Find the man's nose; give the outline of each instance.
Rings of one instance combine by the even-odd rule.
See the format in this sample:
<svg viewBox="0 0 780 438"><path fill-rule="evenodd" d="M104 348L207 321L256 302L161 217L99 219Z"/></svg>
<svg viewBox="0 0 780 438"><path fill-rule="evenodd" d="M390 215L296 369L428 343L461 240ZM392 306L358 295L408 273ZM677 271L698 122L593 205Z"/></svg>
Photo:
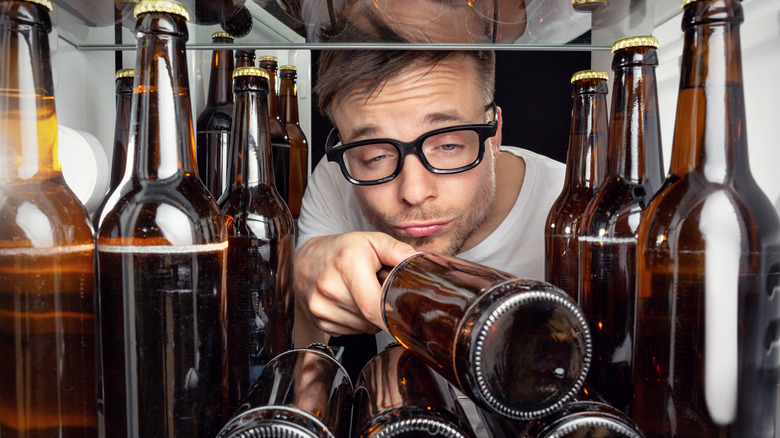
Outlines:
<svg viewBox="0 0 780 438"><path fill-rule="evenodd" d="M413 205L421 205L437 196L437 191L435 179L437 175L425 168L419 157L412 155L407 155L404 159L403 167L400 174L396 178L399 185L399 191L398 195L401 201Z"/></svg>

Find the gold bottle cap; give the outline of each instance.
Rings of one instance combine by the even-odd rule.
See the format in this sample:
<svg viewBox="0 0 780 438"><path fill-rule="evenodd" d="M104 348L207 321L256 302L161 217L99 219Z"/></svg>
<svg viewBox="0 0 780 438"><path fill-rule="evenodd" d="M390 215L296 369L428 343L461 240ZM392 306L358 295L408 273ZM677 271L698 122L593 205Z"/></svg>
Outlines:
<svg viewBox="0 0 780 438"><path fill-rule="evenodd" d="M259 62L265 61L278 62L278 58L275 56L263 56L258 59Z"/></svg>
<svg viewBox="0 0 780 438"><path fill-rule="evenodd" d="M657 49L659 46L658 40L654 37L650 36L635 36L621 39L615 42L612 47L612 54L618 50L624 49L632 47L652 47Z"/></svg>
<svg viewBox="0 0 780 438"><path fill-rule="evenodd" d="M584 71L579 71L573 74L570 82L573 83L580 80L587 79L599 79L608 80L608 76L607 72L603 71L595 70L582 70Z"/></svg>
<svg viewBox="0 0 780 438"><path fill-rule="evenodd" d="M142 14L153 12L161 12L179 15L185 18L185 20L189 21L189 13L185 6L177 2L169 0L140 0L134 8L134 17L137 17Z"/></svg>
<svg viewBox="0 0 780 438"><path fill-rule="evenodd" d="M121 78L130 78L134 77L134 69L121 69L116 72L115 76L115 80L117 80Z"/></svg>
<svg viewBox="0 0 780 438"><path fill-rule="evenodd" d="M572 5L575 9L583 7L587 5L595 5L593 4L608 5L610 1L611 0L572 0Z"/></svg>
<svg viewBox="0 0 780 438"><path fill-rule="evenodd" d="M235 69L234 69L232 77L235 78L241 76L258 76L267 79L269 78L268 72L264 69L256 67L240 67Z"/></svg>
<svg viewBox="0 0 780 438"><path fill-rule="evenodd" d="M700 0L682 0L681 4L681 8L684 8L688 5L696 2Z"/></svg>
<svg viewBox="0 0 780 438"><path fill-rule="evenodd" d="M234 39L234 37L228 33L226 32L220 31L216 31L218 32L214 32L211 37L212 39L219 38L223 38Z"/></svg>
<svg viewBox="0 0 780 438"><path fill-rule="evenodd" d="M286 70L297 71L297 67L292 65L283 65L279 67L280 72L281 71Z"/></svg>
<svg viewBox="0 0 780 438"><path fill-rule="evenodd" d="M46 8L50 11L54 10L50 0L22 0L28 2L40 5Z"/></svg>

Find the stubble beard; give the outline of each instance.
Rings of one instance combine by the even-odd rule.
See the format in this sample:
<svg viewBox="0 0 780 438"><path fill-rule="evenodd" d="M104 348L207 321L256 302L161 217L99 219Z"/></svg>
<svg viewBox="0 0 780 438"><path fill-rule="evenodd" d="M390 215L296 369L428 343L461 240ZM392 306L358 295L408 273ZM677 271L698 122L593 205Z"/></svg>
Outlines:
<svg viewBox="0 0 780 438"><path fill-rule="evenodd" d="M494 159L490 156L488 165L490 166L489 177L465 211L458 209L444 209L413 206L398 214L390 216L385 216L368 206L360 196L357 197L363 213L371 225L378 231L385 233L398 240L408 244L419 251L431 252L449 255L457 255L470 236L486 219L491 209L495 196L495 170ZM444 235L433 235L415 238L398 232L392 224L403 223L409 221L423 221L443 218L456 218L453 229ZM424 248L435 243L434 249Z"/></svg>

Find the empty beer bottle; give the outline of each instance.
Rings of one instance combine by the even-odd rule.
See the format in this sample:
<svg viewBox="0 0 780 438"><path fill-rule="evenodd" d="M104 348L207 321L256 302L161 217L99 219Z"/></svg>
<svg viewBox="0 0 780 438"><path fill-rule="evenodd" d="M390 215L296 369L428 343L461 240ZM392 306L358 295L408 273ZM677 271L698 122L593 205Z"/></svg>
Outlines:
<svg viewBox="0 0 780 438"><path fill-rule="evenodd" d="M279 193L286 202L289 202L290 148L290 141L285 128L279 116L279 100L276 87L277 77L277 57L273 56L263 56L259 58L259 66L267 70L269 75L268 111L269 110L271 141L273 154L274 168L277 189Z"/></svg>
<svg viewBox="0 0 780 438"><path fill-rule="evenodd" d="M292 218L286 205L275 190L271 159L266 102L268 79L265 70L252 67L236 68L233 74L235 99L233 116L231 184L218 203L225 217L229 241L227 265L227 307L228 331L227 346L229 370L228 377L231 410L235 409L246 397L252 383L256 380L265 364L273 357L292 348L293 312L293 296L290 290L294 236Z"/></svg>
<svg viewBox="0 0 780 438"><path fill-rule="evenodd" d="M234 68L234 63L232 50L226 49L218 49L213 51L209 85L206 103L197 120L197 157L198 171L203 182L215 198L219 199L229 183L228 179L230 171L230 136L234 98L232 91L232 80L231 76ZM217 32L212 35L213 43L225 44L233 41L232 37L224 32Z"/></svg>
<svg viewBox="0 0 780 438"><path fill-rule="evenodd" d="M393 343L368 362L361 371L356 382L355 394L354 429L352 436L361 438L420 437L436 436L458 438L467 438L475 436L466 416L449 384L412 353L399 344Z"/></svg>
<svg viewBox="0 0 780 438"><path fill-rule="evenodd" d="M478 411L489 433L492 438L644 438L643 433L633 421L625 414L611 406L600 396L585 386L574 399L563 406L559 410L544 417L529 421L517 421L482 411Z"/></svg>
<svg viewBox="0 0 780 438"><path fill-rule="evenodd" d="M607 72L588 70L575 73L571 78L573 103L565 178L563 190L550 209L545 227L545 280L567 292L576 302L578 299L578 269L579 263L577 234L582 215L605 176L606 161L608 113L607 102Z"/></svg>
<svg viewBox="0 0 780 438"><path fill-rule="evenodd" d="M280 107L281 119L287 133L290 145L289 164L288 195L287 201L293 217L296 221L300 213L302 198L306 187L308 176L308 146L306 137L299 124L299 118L296 86L297 68L291 65L284 65L279 67L280 75Z"/></svg>
<svg viewBox="0 0 780 438"><path fill-rule="evenodd" d="M234 38L242 38L247 36L253 30L253 19L251 13L246 6L242 6L235 14L220 23L220 26L223 30Z"/></svg>
<svg viewBox="0 0 780 438"><path fill-rule="evenodd" d="M591 349L589 329L580 310L566 293L547 283L518 279L510 274L450 256L421 253L408 258L392 270L383 285L383 319L392 335L483 409L516 419L532 419L548 414L561 406L578 392L584 382L590 361Z"/></svg>
<svg viewBox="0 0 780 438"><path fill-rule="evenodd" d="M137 30L136 90L133 96L126 177L109 198L98 236L98 258L102 329L102 355L104 367L104 401L106 436L148 437L213 437L224 423L227 412L227 398L225 352L225 265L228 242L223 218L213 198L198 179L194 154L192 118L185 48L187 37L187 10L175 2L143 0L136 5Z"/></svg>
<svg viewBox="0 0 780 438"><path fill-rule="evenodd" d="M635 266L636 234L642 212L662 183L663 175L655 73L657 41L652 37L634 37L617 41L613 46L612 68L614 72L613 97L611 110L606 180L584 212L578 237L580 262L579 303L588 320L592 331L594 348L593 363L588 376L588 383L613 406L626 413L630 410L634 339Z"/></svg>
<svg viewBox="0 0 780 438"><path fill-rule="evenodd" d="M269 437L310 438L335 438L348 437L353 404L353 386L346 371L334 357L327 346L319 345L301 349L290 350L277 356L268 363L254 384L246 401L219 433L218 438Z"/></svg>
<svg viewBox="0 0 780 438"><path fill-rule="evenodd" d="M255 51L251 49L236 49L235 52L235 64L234 68L247 67L255 67Z"/></svg>
<svg viewBox="0 0 780 438"><path fill-rule="evenodd" d="M641 222L637 247L637 335L633 417L650 437L774 437L778 376L778 327L780 308L778 292L780 225L774 207L752 178L748 160L739 27L745 18L739 0L685 1L682 22L684 34L680 84L670 172L663 188L648 206Z"/></svg>
<svg viewBox="0 0 780 438"><path fill-rule="evenodd" d="M0 2L0 171L0 358L0 437L98 437L98 423L96 379L94 292L94 247L93 232L85 209L64 181L57 154L57 124L48 35L51 30L50 12L53 5L47 0L10 0Z"/></svg>

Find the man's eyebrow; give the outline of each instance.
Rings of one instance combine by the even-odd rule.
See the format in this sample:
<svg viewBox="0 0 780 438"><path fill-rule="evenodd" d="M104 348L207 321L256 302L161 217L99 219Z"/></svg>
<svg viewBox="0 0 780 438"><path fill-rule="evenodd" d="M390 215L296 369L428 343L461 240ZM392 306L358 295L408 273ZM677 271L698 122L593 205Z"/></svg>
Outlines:
<svg viewBox="0 0 780 438"><path fill-rule="evenodd" d="M454 111L448 112L439 112L427 114L424 119L424 122L428 125L440 125L438 124L457 122L465 124L470 122L470 120L465 118L462 114Z"/></svg>
<svg viewBox="0 0 780 438"><path fill-rule="evenodd" d="M360 127L350 133L349 132L348 142L352 142L356 139L363 138L367 139L375 136L381 131L377 125L369 124ZM341 139L345 141L347 139Z"/></svg>

